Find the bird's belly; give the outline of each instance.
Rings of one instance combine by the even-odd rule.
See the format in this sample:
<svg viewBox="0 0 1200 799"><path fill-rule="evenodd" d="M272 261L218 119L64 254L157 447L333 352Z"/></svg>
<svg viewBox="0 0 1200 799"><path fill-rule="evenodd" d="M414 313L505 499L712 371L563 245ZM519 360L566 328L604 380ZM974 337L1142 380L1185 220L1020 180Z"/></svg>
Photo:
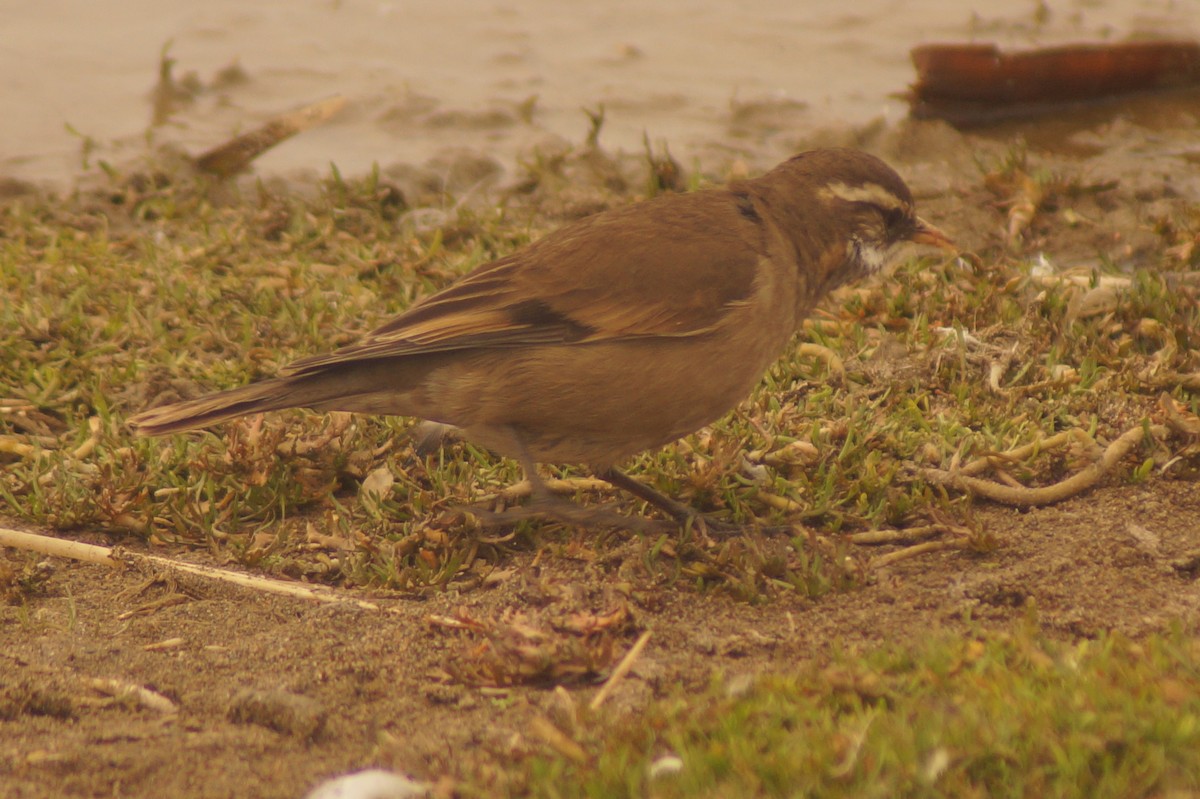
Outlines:
<svg viewBox="0 0 1200 799"><path fill-rule="evenodd" d="M432 406L427 416L462 427L468 438L512 457L509 430L517 433L535 461L607 466L636 453L674 441L719 418L747 396L787 343L780 333L771 338L760 331L739 341L728 336L635 340L577 346L550 346L467 356L449 363L426 383L424 394Z"/></svg>

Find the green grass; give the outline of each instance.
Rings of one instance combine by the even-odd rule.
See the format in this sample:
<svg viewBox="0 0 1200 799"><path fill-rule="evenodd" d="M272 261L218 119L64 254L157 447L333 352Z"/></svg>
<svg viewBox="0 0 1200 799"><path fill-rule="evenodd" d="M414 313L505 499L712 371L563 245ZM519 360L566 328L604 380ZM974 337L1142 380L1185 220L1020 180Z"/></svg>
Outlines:
<svg viewBox="0 0 1200 799"><path fill-rule="evenodd" d="M730 674L699 690L682 690L627 719L584 712L574 725L559 723L585 753L583 760L545 753L528 758L503 787L509 793L539 797L1030 797L1081 796L1118 798L1195 795L1200 789L1200 649L1195 638L1180 632L1138 643L1113 635L1069 645L1039 638L1030 625L1006 635L932 639L918 645L895 645L868 652L845 651L822 664L811 664L753 679ZM678 770L652 776L653 763L670 756L681 760ZM494 786L477 785L481 795Z"/></svg>
<svg viewBox="0 0 1200 799"><path fill-rule="evenodd" d="M633 199L625 185L663 190L662 172L617 182L612 165L586 150L530 159L526 177L498 208L456 207L454 197L409 198L431 214L406 217L407 203L376 175L282 192L264 184L218 185L156 164L62 199L31 192L0 204L0 516L64 531L97 528L162 544L198 548L261 571L339 585L388 587L414 593L466 589L517 552L539 550L551 557L627 558L614 572L644 584L768 605L782 596L818 597L862 584L874 551L855 546L847 534L945 523L970 532L962 546L993 547L970 497L930 482L920 470L1015 447L1075 428L1107 441L1155 416L1163 391L1197 414L1200 394L1182 387L1200 348L1200 311L1194 286L1172 284L1171 271L1194 264L1196 213L1160 223L1161 259L1143 264L1126 291L1048 283L1033 273L1031 256L997 240L981 253L983 267L914 257L891 277L849 289L826 303L806 338L842 360L844 377L820 359L794 352L774 366L753 396L714 426L629 464L632 473L716 516L752 524L802 521L794 538L745 535L714 542L686 533L637 539L622 531L589 535L587 555L559 525L521 522L507 535L482 532L461 509L519 479L516 465L464 444L429 458L416 457L404 436L410 421L285 412L167 439L136 440L123 427L126 417L150 405L266 376L291 359L342 344L479 264L512 251L570 215L556 194L566 184L592 191L590 209ZM1162 797L1200 794L1200 652L1188 631L1132 642L1113 636L1070 644L1040 639L1029 626L1009 634L903 643L868 652L852 651L750 680L732 673L674 691L635 716L580 711L561 731L583 751L582 760L539 748L461 777L464 794L555 796L1021 796ZM1146 440L1109 480L1155 480L1162 467L1197 469L1200 453ZM1058 450L1009 465L1012 477L1042 485L1076 472L1092 453ZM364 500L359 486L379 468L392 476L391 492ZM311 530L351 544L335 558L305 545ZM667 754L682 759L681 771L650 778L650 765ZM990 365L999 363L998 390L987 386Z"/></svg>
<svg viewBox="0 0 1200 799"><path fill-rule="evenodd" d="M592 208L634 199L624 187L651 185L636 177L616 181L617 163L586 147L528 163L526 179L498 207L457 206L453 197L430 195L414 215L399 191L375 174L353 181L338 175L302 191L281 192L262 184L220 185L155 162L63 199L31 193L0 205L0 398L9 409L0 414L0 513L59 530L96 527L195 546L218 547L249 564L335 582L437 590L479 561L482 567L562 534L554 525L521 524L508 544L480 546L469 517L453 511L519 478L514 464L462 445L437 458L418 458L405 443L408 420L332 418L296 410L164 440L135 440L123 426L125 417L148 406L269 375L288 360L343 344L479 264L512 251L558 222L564 211L557 196L567 181L592 191ZM1164 388L1195 410L1200 402L1170 377L1191 371L1200 325L1194 290L1174 290L1160 271L1140 270L1128 291L1112 293L1041 281L998 243L979 268L924 258L902 263L892 277L851 288L829 301L807 337L846 364L842 379L817 358L783 357L751 398L706 431L635 460L631 470L712 515L748 524L801 521L809 531L782 548L758 543L691 546L647 559L650 571L758 601L778 590L815 595L852 585L863 554L846 545L840 534L948 521L973 528L972 500L928 483L919 468L1012 448L1065 429L1081 428L1108 440L1151 415ZM367 541L335 568L313 563L298 545L309 522L318 530L362 530ZM1079 467L1069 456L1057 453L1012 466L1013 476L1036 483L1059 479ZM361 503L357 486L379 467L391 471L395 487L382 503ZM1141 479L1170 455L1146 441L1123 479ZM1164 250L1189 240L1191 215L1161 226ZM814 454L798 463L770 459L790 446ZM1002 361L997 391L986 386L988 366ZM1102 313L1081 312L1097 291ZM755 449L762 463L744 460Z"/></svg>

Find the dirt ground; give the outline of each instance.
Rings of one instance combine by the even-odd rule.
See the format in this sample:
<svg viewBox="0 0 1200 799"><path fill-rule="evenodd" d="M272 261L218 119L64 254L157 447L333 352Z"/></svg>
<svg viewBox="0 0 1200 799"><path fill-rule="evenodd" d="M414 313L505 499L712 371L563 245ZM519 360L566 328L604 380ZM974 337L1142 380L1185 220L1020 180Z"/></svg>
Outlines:
<svg viewBox="0 0 1200 799"><path fill-rule="evenodd" d="M91 796L296 797L331 775L376 765L432 779L458 770L464 758L504 759L540 743L528 735L530 718L548 712L556 698L547 688L516 688L490 693L446 683L444 665L471 644L431 622L430 617L451 616L464 608L476 616L545 609L563 617L576 612L600 613L627 603L639 628L653 632L647 649L612 701L624 713L678 685L704 688L714 671L734 675L786 669L828 651L919 638L935 631L1003 630L1029 615L1054 635L1077 640L1111 629L1136 637L1181 621L1193 624L1200 609L1200 585L1179 560L1200 543L1200 497L1192 484L1161 481L1138 487L1110 486L1054 507L1024 512L989 508L981 516L1002 545L986 556L949 551L903 561L878 573L867 587L814 602L783 600L757 607L722 596L656 586L646 576L613 574L614 564L636 560L637 538L601 562L556 556L516 557L503 578L486 587L421 599L375 596L379 611L278 597L186 578L148 582L146 574L52 561L43 597L0 611L4 681L0 715L21 701L29 710L3 722L2 767L9 797ZM89 681L110 679L147 687L176 702L178 713L164 714L129 701L104 701ZM260 714L259 724L232 721L248 690L267 697L283 689L304 699ZM179 601L156 609L152 602L168 595Z"/></svg>
<svg viewBox="0 0 1200 799"><path fill-rule="evenodd" d="M785 594L756 605L666 581L640 564L649 540L621 533L597 555L589 531L562 531L535 552L514 554L486 581L427 596L357 592L379 609L276 596L195 578L34 558L39 588L0 608L0 779L5 797L121 796L296 797L331 776L372 765L434 780L542 746L530 732L531 718L554 711L555 693L545 686L480 690L455 679L454 666L478 641L438 619L526 614L565 619L628 611L622 647L649 630L649 645L611 701L612 712L630 712L677 686L705 686L715 672L735 675L790 668L831 651L921 638L938 631L1004 630L1027 618L1054 636L1074 640L1113 630L1134 637L1198 621L1200 595L1195 554L1200 545L1200 497L1194 481L1154 475L1131 483L1126 467L1093 490L1053 506L1023 512L979 501L975 514L996 545L988 552L954 549L902 560L868 575L861 586L812 601ZM1141 128L1126 119L1083 125L1073 132L1025 131L1036 151L1039 132L1064 148L1038 150L1040 159L1097 181L1120 180L1120 193L1099 225L1048 224L1040 230L1048 258L1069 261L1111 251L1114 234L1132 259L1145 239L1149 205L1195 204L1200 192L1190 111L1182 108L1161 127ZM969 139L937 125L875 135L865 144L883 152L913 181L925 215L969 245L993 234L996 216L975 212L981 191L973 153L1004 150L1013 133ZM175 712L160 710L119 691L114 699L98 680L146 688L174 702ZM138 539L76 534L78 540L149 552ZM0 551L0 568L17 574L31 567L29 553ZM205 563L205 552L153 551ZM570 690L585 700L593 689L575 686Z"/></svg>

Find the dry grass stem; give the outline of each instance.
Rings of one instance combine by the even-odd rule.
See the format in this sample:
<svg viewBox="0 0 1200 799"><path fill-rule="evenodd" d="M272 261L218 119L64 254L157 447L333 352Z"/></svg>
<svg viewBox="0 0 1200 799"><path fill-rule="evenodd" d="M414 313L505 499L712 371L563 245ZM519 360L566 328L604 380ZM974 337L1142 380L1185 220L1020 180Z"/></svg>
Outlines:
<svg viewBox="0 0 1200 799"><path fill-rule="evenodd" d="M787 513L798 513L805 511L805 506L789 498L785 497L763 490L759 490L756 496L763 504L774 509Z"/></svg>
<svg viewBox="0 0 1200 799"><path fill-rule="evenodd" d="M945 541L931 541L918 544L893 552L881 555L868 561L868 569L873 570L885 567L899 561L938 551L963 548L965 544L960 540L949 540Z"/></svg>
<svg viewBox="0 0 1200 799"><path fill-rule="evenodd" d="M144 604L132 610L123 612L117 616L117 620L126 620L135 616L151 614L161 609L191 602L193 598L181 593L173 593Z"/></svg>
<svg viewBox="0 0 1200 799"><path fill-rule="evenodd" d="M97 692L119 699L127 698L135 700L139 706L164 714L173 714L178 712L178 706L167 697L139 685L116 679L91 678L84 681Z"/></svg>
<svg viewBox="0 0 1200 799"><path fill-rule="evenodd" d="M587 762L587 755L581 746L564 733L548 719L543 716L535 716L530 722L531 731L545 742L561 755L577 763L582 764Z"/></svg>
<svg viewBox="0 0 1200 799"><path fill-rule="evenodd" d="M596 478L577 477L575 478L547 479L545 483L548 489L553 493L565 495L572 495L579 492L604 492L613 490L612 485L603 480ZM494 495L490 495L485 499L498 499L507 503L520 499L528 498L532 492L531 483L527 480L521 480L501 490Z"/></svg>
<svg viewBox="0 0 1200 799"><path fill-rule="evenodd" d="M619 683L628 673L646 645L651 635L651 631L646 630L637 640L615 668L611 675L589 704L589 710L597 711Z"/></svg>
<svg viewBox="0 0 1200 799"><path fill-rule="evenodd" d="M161 641L145 645L142 647L144 651L166 651L182 647L186 642L184 638L180 637L173 637Z"/></svg>
<svg viewBox="0 0 1200 799"><path fill-rule="evenodd" d="M1170 395L1165 392L1159 396L1159 407L1163 412L1167 426L1176 434L1185 438L1194 439L1200 438L1200 417L1187 410L1186 406L1173 399Z"/></svg>
<svg viewBox="0 0 1200 799"><path fill-rule="evenodd" d="M946 533L963 534L969 531L963 528L940 524L934 524L902 529L877 530L851 534L847 536L847 540L856 545L875 545L901 543L930 538Z"/></svg>
<svg viewBox="0 0 1200 799"><path fill-rule="evenodd" d="M1047 452L1077 442L1094 445L1094 440L1082 429L1075 428L1001 453L992 453L973 460L961 467L951 466L950 472L966 476L973 476L991 469L997 469L1003 464L1022 462L1043 452Z"/></svg>
<svg viewBox="0 0 1200 799"><path fill-rule="evenodd" d="M1104 451L1099 460L1074 475L1050 486L1033 488L1004 485L991 481L969 476L962 470L954 472L934 469L926 469L921 472L933 482L950 485L1000 503L1021 507L1041 506L1056 503L1081 493L1094 485L1116 465L1131 449L1142 441L1147 428L1140 425L1127 431L1111 443ZM1151 435L1165 436L1168 430L1163 426L1154 425L1149 428ZM1087 435L1081 431L1074 431L1075 437Z"/></svg>
<svg viewBox="0 0 1200 799"><path fill-rule="evenodd" d="M839 383L844 382L845 374L844 362L838 354L828 347L807 342L799 345L796 349L796 356L801 357L815 357L824 362L831 376Z"/></svg>
<svg viewBox="0 0 1200 799"><path fill-rule="evenodd" d="M5 454L14 455L23 458L27 458L38 454L43 451L32 445L27 444L11 436L0 436L0 454Z"/></svg>
<svg viewBox="0 0 1200 799"><path fill-rule="evenodd" d="M97 417L93 416L88 419L89 437L78 447L72 451L72 457L82 460L92 454L100 440L101 436L102 425L101 420Z"/></svg>
<svg viewBox="0 0 1200 799"><path fill-rule="evenodd" d="M163 557L133 553L128 551L64 540L0 527L0 545L80 561L109 566L136 564L178 571L259 591L328 603L348 603L365 610L378 610L380 606L366 601L337 595L327 589L321 590L273 579L253 576L218 568L182 562Z"/></svg>

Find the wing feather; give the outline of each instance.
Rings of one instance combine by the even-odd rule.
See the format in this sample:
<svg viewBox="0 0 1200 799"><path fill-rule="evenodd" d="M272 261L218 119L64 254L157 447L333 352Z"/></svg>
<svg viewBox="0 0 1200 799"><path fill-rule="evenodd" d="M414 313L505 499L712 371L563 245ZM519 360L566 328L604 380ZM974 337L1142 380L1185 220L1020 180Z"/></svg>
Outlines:
<svg viewBox="0 0 1200 799"><path fill-rule="evenodd" d="M295 361L283 373L298 375L352 360L386 358L458 350L515 347L540 344L573 344L630 338L695 336L713 330L728 311L745 302L754 289L756 270L766 248L760 215L749 196L725 189L664 197L589 217L555 231L517 253L487 264L372 331L361 341L328 354Z"/></svg>

